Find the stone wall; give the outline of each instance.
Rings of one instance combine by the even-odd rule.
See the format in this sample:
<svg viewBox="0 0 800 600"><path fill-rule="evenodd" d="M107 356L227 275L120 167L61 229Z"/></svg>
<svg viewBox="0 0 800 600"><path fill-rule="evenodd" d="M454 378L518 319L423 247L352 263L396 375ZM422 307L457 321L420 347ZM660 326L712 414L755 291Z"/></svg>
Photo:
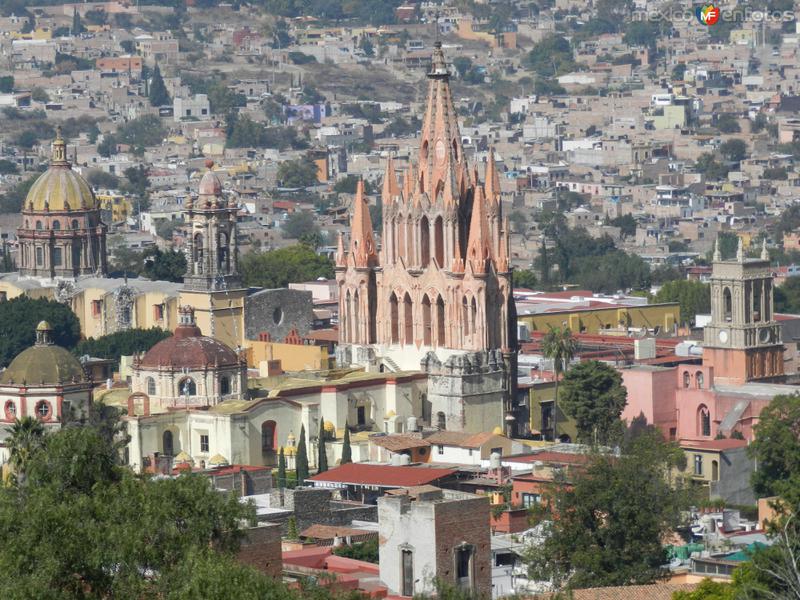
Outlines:
<svg viewBox="0 0 800 600"><path fill-rule="evenodd" d="M313 310L312 293L308 291L287 289L271 289L259 291L246 297L245 302L245 333L246 339L257 340L262 333L268 333L271 341L282 342L293 328L302 336L312 329L313 323Z"/></svg>
<svg viewBox="0 0 800 600"><path fill-rule="evenodd" d="M237 556L237 560L242 563L253 567L264 573L273 577L280 577L282 570L281 529L279 525L270 523L262 523L245 531L245 536Z"/></svg>
<svg viewBox="0 0 800 600"><path fill-rule="evenodd" d="M294 515L298 532L302 531L313 524L348 526L355 520L359 520L377 522L377 507L373 505L353 505L332 500L332 490L322 488L301 487L293 489L275 490L270 491L270 506L283 508L292 513L266 517L268 521L280 524L285 534L290 516Z"/></svg>

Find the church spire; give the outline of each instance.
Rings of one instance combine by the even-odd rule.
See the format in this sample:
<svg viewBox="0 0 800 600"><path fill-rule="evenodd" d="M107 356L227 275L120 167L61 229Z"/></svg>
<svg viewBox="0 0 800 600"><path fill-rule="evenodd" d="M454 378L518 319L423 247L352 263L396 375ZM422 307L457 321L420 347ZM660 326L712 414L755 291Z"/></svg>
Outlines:
<svg viewBox="0 0 800 600"><path fill-rule="evenodd" d="M495 203L499 202L500 192L500 185L498 172L497 172L493 148L491 147L487 160L484 183L487 201Z"/></svg>
<svg viewBox="0 0 800 600"><path fill-rule="evenodd" d="M719 237L717 237L715 241L713 256L713 262L718 262L722 260L721 255L719 243Z"/></svg>
<svg viewBox="0 0 800 600"><path fill-rule="evenodd" d="M477 186L473 204L471 220L470 224L467 251L467 259L475 273L486 273L487 261L492 257L490 238L488 228L488 221L483 190L482 186Z"/></svg>
<svg viewBox="0 0 800 600"><path fill-rule="evenodd" d="M389 156L386 165L383 182L382 195L382 199L385 206L393 202L394 198L400 193L395 171L393 160L391 156Z"/></svg>
<svg viewBox="0 0 800 600"><path fill-rule="evenodd" d="M365 267L372 266L377 263L377 258L373 231L366 197L365 197L363 180L359 178L354 203L353 216L351 222L351 251L356 267Z"/></svg>
<svg viewBox="0 0 800 600"><path fill-rule="evenodd" d="M68 166L69 164L67 160L66 149L66 143L62 136L62 130L60 124L56 129L56 137L53 143L52 148L51 166Z"/></svg>
<svg viewBox="0 0 800 600"><path fill-rule="evenodd" d="M335 263L337 267L346 267L346 255L344 247L344 234L340 231L338 235L337 250L335 258Z"/></svg>

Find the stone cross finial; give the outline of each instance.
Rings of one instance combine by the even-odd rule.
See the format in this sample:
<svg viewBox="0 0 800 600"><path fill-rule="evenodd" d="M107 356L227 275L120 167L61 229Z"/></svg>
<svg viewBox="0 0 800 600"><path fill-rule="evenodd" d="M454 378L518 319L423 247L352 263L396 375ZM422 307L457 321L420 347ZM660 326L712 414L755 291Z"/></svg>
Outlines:
<svg viewBox="0 0 800 600"><path fill-rule="evenodd" d="M766 238L765 237L762 241L761 257L760 255L761 260L769 260L769 253L768 251L766 242Z"/></svg>
<svg viewBox="0 0 800 600"><path fill-rule="evenodd" d="M743 241L741 237L739 237L738 240L738 244L736 258L738 262L744 262L744 256Z"/></svg>
<svg viewBox="0 0 800 600"><path fill-rule="evenodd" d="M713 256L713 262L717 262L721 261L721 254L719 244L719 237L717 237L715 241L715 244Z"/></svg>

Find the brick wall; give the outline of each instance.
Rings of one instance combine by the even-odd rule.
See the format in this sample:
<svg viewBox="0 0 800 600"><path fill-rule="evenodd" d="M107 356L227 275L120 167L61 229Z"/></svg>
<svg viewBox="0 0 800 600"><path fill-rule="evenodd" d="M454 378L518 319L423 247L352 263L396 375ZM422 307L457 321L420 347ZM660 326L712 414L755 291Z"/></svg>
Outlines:
<svg viewBox="0 0 800 600"><path fill-rule="evenodd" d="M280 577L282 570L281 534L281 528L278 524L266 523L246 530L246 535L237 557L239 562L253 567L264 573L274 577Z"/></svg>

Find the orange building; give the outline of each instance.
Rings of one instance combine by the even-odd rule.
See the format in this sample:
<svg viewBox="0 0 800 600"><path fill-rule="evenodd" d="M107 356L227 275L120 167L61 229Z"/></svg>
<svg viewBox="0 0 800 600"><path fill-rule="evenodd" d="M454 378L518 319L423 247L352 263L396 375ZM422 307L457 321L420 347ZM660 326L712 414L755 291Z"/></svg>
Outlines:
<svg viewBox="0 0 800 600"><path fill-rule="evenodd" d="M96 59L95 67L103 73L128 73L140 78L142 71L142 58L138 56L123 56L119 57L108 57Z"/></svg>

